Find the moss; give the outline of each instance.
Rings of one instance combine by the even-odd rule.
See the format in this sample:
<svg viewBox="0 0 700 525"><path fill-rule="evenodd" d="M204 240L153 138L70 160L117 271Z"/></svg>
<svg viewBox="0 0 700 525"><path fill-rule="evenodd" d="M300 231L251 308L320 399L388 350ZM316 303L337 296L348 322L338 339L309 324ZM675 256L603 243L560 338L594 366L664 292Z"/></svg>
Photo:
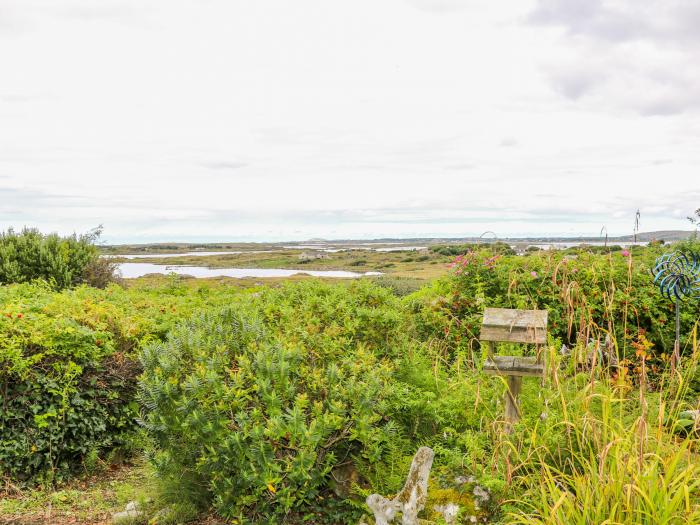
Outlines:
<svg viewBox="0 0 700 525"><path fill-rule="evenodd" d="M441 514L435 510L435 506L445 505L451 503L459 506L459 517L465 516L480 515L481 513L475 506L474 496L469 491L452 488L443 489L431 487L428 492L428 499L425 508L421 514L424 519L428 520L428 523L445 523ZM458 519L457 523L463 522Z"/></svg>

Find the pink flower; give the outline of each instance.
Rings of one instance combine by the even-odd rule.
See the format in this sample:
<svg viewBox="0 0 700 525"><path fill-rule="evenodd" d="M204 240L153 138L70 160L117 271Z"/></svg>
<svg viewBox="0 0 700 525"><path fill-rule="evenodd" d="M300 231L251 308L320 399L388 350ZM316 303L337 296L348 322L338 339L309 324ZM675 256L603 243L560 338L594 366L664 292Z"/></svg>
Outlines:
<svg viewBox="0 0 700 525"><path fill-rule="evenodd" d="M537 278L538 276L537 272L535 271L531 271L530 274L533 278Z"/></svg>
<svg viewBox="0 0 700 525"><path fill-rule="evenodd" d="M628 257L630 256L630 252L629 251L625 249L626 250L622 250L621 255L624 257Z"/></svg>

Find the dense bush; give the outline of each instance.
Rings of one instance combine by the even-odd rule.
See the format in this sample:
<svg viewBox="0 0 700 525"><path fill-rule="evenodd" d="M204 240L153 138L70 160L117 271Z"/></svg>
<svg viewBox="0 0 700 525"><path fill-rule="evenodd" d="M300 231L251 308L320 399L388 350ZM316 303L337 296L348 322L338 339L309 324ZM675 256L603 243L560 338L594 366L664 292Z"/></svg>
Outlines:
<svg viewBox="0 0 700 525"><path fill-rule="evenodd" d="M361 504L346 499L351 487L339 488L332 473L337 468L352 472L351 480L368 491L395 492L400 488L418 442L431 444L440 452L444 468L462 468L462 457L468 441L476 451L482 448L462 432L479 427L480 415L455 418L468 405L477 405L477 390L460 374L454 380L408 340L400 304L395 296L385 289L361 282L346 286L311 282L266 290L245 307L204 314L176 328L165 342L151 345L142 352L144 372L140 392L144 423L157 443L154 458L158 471L177 498L215 507L224 517L255 523L300 522L314 516L314 523L348 523L357 519ZM482 396L494 391L485 385Z"/></svg>
<svg viewBox="0 0 700 525"><path fill-rule="evenodd" d="M94 244L100 233L100 229L93 230L90 234L78 236L61 237L56 234L43 235L38 230L25 228L19 234L11 230L0 233L0 284L19 283L42 279L61 289L85 282L103 287L114 279L115 267L106 261L100 261L98 249Z"/></svg>
<svg viewBox="0 0 700 525"><path fill-rule="evenodd" d="M454 244L440 245L435 245L430 247L430 251L443 255L450 256L458 256L474 250L486 250L495 254L506 255L515 255L515 252L508 243L497 241L479 244L479 243Z"/></svg>
<svg viewBox="0 0 700 525"><path fill-rule="evenodd" d="M602 256L581 249L575 254L548 251L532 253L525 257L503 257L487 251L471 251L456 258L450 275L409 298L418 330L425 337L436 337L446 341L449 347L476 350L482 312L485 307L525 308L547 309L549 313L549 331L552 336L570 345L594 339L603 340L608 333L623 357L628 357L650 343L655 355L670 354L673 346L675 305L662 297L653 283L651 269L662 248L658 247L619 251ZM683 334L688 334L700 311L697 302L687 301L681 306L681 326ZM673 248L700 251L697 244L688 243Z"/></svg>
<svg viewBox="0 0 700 525"><path fill-rule="evenodd" d="M207 288L186 292L177 285L155 291L146 289L130 291L114 286L102 291L84 286L56 293L46 284L27 284L0 286L0 477L7 476L20 481L59 480L92 463L109 451L128 446L132 438L137 410L134 393L140 368L134 354L143 342L164 337L180 316L187 316L203 304L221 304L232 301L231 293L223 289L211 294Z"/></svg>

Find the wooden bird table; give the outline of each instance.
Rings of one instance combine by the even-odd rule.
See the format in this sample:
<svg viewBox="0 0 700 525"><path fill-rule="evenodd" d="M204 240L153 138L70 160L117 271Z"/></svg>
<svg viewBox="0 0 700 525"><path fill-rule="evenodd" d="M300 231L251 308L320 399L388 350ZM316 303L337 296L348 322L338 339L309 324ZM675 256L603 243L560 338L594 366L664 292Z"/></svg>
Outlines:
<svg viewBox="0 0 700 525"><path fill-rule="evenodd" d="M541 310L524 310L493 308L487 308L484 312L480 340L487 343L487 357L483 369L486 374L506 376L508 389L505 399L506 432L511 432L513 424L520 419L518 400L524 376L543 377L544 369L542 346L547 343L547 311ZM496 355L497 343L511 343L530 344L535 346L535 353L534 357L514 356L502 356Z"/></svg>

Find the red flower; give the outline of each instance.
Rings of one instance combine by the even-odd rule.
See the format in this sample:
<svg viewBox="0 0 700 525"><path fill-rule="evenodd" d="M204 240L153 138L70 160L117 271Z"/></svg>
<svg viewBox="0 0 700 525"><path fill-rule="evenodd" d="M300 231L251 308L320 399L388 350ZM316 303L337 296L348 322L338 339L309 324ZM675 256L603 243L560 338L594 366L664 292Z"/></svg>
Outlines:
<svg viewBox="0 0 700 525"><path fill-rule="evenodd" d="M24 316L23 315L22 313L18 313L17 316L18 319L20 319Z"/></svg>

